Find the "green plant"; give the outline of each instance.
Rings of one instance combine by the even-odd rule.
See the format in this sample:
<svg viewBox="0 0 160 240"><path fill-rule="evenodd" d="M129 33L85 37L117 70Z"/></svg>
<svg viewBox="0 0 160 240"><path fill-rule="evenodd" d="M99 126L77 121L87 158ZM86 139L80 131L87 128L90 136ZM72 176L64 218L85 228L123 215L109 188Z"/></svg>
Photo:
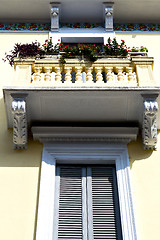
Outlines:
<svg viewBox="0 0 160 240"><path fill-rule="evenodd" d="M131 50L131 52L139 52L139 48L137 47L132 47Z"/></svg>
<svg viewBox="0 0 160 240"><path fill-rule="evenodd" d="M140 52L148 52L148 49L145 47L141 46L140 48Z"/></svg>
<svg viewBox="0 0 160 240"><path fill-rule="evenodd" d="M142 47L133 47L131 48L131 52L148 52L148 49L146 47L140 46Z"/></svg>
<svg viewBox="0 0 160 240"><path fill-rule="evenodd" d="M72 56L83 56L91 61L93 61L97 60L98 56L101 52L101 48L100 47L95 45L96 44L80 44L73 46L65 45L62 43L58 46L60 46L59 51L61 54L60 61L61 63L65 63L65 58L68 58Z"/></svg>
<svg viewBox="0 0 160 240"><path fill-rule="evenodd" d="M46 39L44 44L43 44L41 49L40 50L41 56L42 54L53 53L59 53L59 47L58 43L54 45L52 41L52 37L48 38L50 39Z"/></svg>
<svg viewBox="0 0 160 240"><path fill-rule="evenodd" d="M116 39L115 37L112 41L109 37L108 39L108 43L105 45L103 45L103 48L106 55L113 56L127 56L128 54L128 50L124 40L121 40L121 42L119 45Z"/></svg>
<svg viewBox="0 0 160 240"><path fill-rule="evenodd" d="M84 57L93 62L97 60L98 57L103 55L106 56L117 56L126 57L128 54L128 52L148 52L148 48L141 46L140 48L136 47L134 47L131 49L125 45L125 41L121 39L121 43L119 45L115 37L112 41L109 37L107 44L103 45L103 49L99 46L95 44L79 44L72 46L68 45L64 45L63 43L58 42L58 43L54 45L52 41L52 37L48 38L50 39L45 40L45 42L41 47L39 42L36 41L31 43L22 44L17 43L14 45L14 49L10 51L10 54L5 53L5 58L2 60L6 61L7 60L11 66L13 65L15 56L16 57L22 58L29 57L39 57L46 54L50 54L55 53L61 57L57 56L57 58L61 64L63 64L67 61L64 59L68 58L78 56Z"/></svg>
<svg viewBox="0 0 160 240"><path fill-rule="evenodd" d="M14 46L13 50L10 51L10 54L5 53L5 58L2 60L7 61L8 61L11 66L13 66L14 60L14 58L19 57L19 58L32 57L37 57L39 55L40 51L40 43L36 41L29 44L27 42L26 44L16 43Z"/></svg>

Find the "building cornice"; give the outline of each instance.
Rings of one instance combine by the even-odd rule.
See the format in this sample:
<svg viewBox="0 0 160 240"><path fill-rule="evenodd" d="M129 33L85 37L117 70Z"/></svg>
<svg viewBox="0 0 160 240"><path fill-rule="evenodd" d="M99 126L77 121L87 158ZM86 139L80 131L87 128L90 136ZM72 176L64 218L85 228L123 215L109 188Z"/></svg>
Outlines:
<svg viewBox="0 0 160 240"><path fill-rule="evenodd" d="M0 26L0 32L50 32L51 30L51 28L50 23L1 23ZM116 23L113 26L113 31L117 32L115 33L121 32L125 33L124 34L129 32L150 33L154 32L155 33L159 33L160 31L160 23L154 24L148 23L142 24L126 23L122 24ZM79 29L83 29L88 30L92 29L96 30L104 29L104 24L102 23L60 23L60 29Z"/></svg>
<svg viewBox="0 0 160 240"><path fill-rule="evenodd" d="M77 141L84 142L99 142L120 143L128 143L131 141L136 141L137 136L138 132L138 128L134 127L131 128L127 127L32 127L32 132L34 140L38 140L43 143L46 142L52 142L56 141L67 142L73 141L73 142Z"/></svg>

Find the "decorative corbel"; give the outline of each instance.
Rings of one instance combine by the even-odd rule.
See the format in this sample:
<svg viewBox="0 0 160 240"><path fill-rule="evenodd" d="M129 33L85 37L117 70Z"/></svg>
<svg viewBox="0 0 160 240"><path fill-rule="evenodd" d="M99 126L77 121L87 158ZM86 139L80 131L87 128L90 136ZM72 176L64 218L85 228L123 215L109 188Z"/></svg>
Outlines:
<svg viewBox="0 0 160 240"><path fill-rule="evenodd" d="M113 32L113 4L115 3L111 2L106 2L108 3L104 3L104 8L105 14L104 12L105 16L105 30L108 32Z"/></svg>
<svg viewBox="0 0 160 240"><path fill-rule="evenodd" d="M59 7L60 3L50 3L51 5L51 12L50 10L51 18L51 32L55 32L59 31Z"/></svg>
<svg viewBox="0 0 160 240"><path fill-rule="evenodd" d="M156 100L156 98L159 96L156 94L152 95L142 95L144 99L144 105L143 122L142 134L143 140L143 145L145 150L156 150L157 138L157 124L156 117L158 109L158 104Z"/></svg>
<svg viewBox="0 0 160 240"><path fill-rule="evenodd" d="M12 106L11 105L13 116L13 139L14 149L26 149L27 145L27 126L26 109L26 102L25 97L17 97L11 96L13 97Z"/></svg>

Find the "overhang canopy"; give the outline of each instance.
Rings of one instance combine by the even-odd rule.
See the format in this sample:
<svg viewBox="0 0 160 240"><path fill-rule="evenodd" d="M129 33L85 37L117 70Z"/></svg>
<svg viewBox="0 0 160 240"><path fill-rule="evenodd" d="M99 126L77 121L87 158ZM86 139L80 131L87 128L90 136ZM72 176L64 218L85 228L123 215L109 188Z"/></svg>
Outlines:
<svg viewBox="0 0 160 240"><path fill-rule="evenodd" d="M160 88L129 88L125 87L117 88L94 88L90 89L56 88L58 89L41 87L29 88L4 87L4 95L7 114L8 128L13 128L13 117L11 108L13 99L22 97L26 99L27 115L27 122L29 127L35 122L40 124L43 123L54 123L59 122L64 123L85 123L83 122L94 123L138 123L140 128L143 124L143 95L146 94L146 96L157 95L160 93ZM160 130L160 112L158 112L157 119L157 126ZM157 99L158 104L160 105L160 95Z"/></svg>
<svg viewBox="0 0 160 240"><path fill-rule="evenodd" d="M151 141L155 149L155 136L152 136L153 126L155 123L155 112L157 113L158 109L158 104L160 104L160 88L127 88L123 87L119 88L94 88L90 89L56 88L19 88L13 88L6 87L4 90L4 95L7 114L8 126L10 128L14 127L14 121L19 121L20 118L16 116L22 117L21 122L21 130L24 142L26 137L24 130L26 122L29 127L34 126L59 126L73 126L114 127L123 126L146 128L150 130L149 137L153 140ZM153 120L147 124L148 120L144 119L144 114L147 110ZM160 112L158 112L157 119L158 128L160 128ZM23 145L20 140L19 144L21 149ZM153 129L157 132L157 127ZM148 144L150 149L152 147Z"/></svg>
<svg viewBox="0 0 160 240"><path fill-rule="evenodd" d="M40 1L30 0L27 1L23 0L11 0L7 1L5 0L1 0L0 17L0 22L50 22L50 0L38 0ZM159 17L160 1L154 0L150 1L142 0L114 0L114 22L119 23L159 23ZM103 5L104 0L86 0L88 1L80 0L63 0L61 1L57 1L61 4L60 13L60 22L96 22L104 22ZM108 2L113 2L112 0Z"/></svg>

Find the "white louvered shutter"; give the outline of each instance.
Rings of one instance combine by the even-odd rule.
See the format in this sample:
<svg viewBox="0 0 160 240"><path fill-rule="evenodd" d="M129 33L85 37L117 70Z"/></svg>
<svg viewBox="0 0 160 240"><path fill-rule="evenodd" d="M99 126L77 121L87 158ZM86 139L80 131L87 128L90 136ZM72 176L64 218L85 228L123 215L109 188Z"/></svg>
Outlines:
<svg viewBox="0 0 160 240"><path fill-rule="evenodd" d="M119 202L115 200L115 194L116 192L114 186L115 182L114 169L113 167L109 167L103 166L104 167L92 166L87 167L85 166L62 165L57 167L56 180L56 192L55 215L56 220L54 223L54 240L86 240L117 239L121 239L121 233L117 230L115 205Z"/></svg>
<svg viewBox="0 0 160 240"><path fill-rule="evenodd" d="M58 239L59 240L73 240L71 239L78 240L87 240L86 223L87 225L86 210L86 169L81 167L76 167L67 165L69 166L61 166L57 167L56 182L57 180L56 186L57 200L55 205L56 217L59 220L54 222L59 226L54 226L54 240Z"/></svg>
<svg viewBox="0 0 160 240"><path fill-rule="evenodd" d="M92 210L89 211L92 212L93 235L93 238L88 239L90 240L92 239L99 240L103 239L107 240L107 239L111 240L122 239L120 226L119 208L118 203L118 198L116 190L116 186L115 171L114 167L110 167L104 166L100 167L94 166L96 167L91 167L87 168L87 175L91 176L91 181L92 187L91 185L88 187L92 188L91 194L89 197L93 199L89 201L93 202L92 203Z"/></svg>

